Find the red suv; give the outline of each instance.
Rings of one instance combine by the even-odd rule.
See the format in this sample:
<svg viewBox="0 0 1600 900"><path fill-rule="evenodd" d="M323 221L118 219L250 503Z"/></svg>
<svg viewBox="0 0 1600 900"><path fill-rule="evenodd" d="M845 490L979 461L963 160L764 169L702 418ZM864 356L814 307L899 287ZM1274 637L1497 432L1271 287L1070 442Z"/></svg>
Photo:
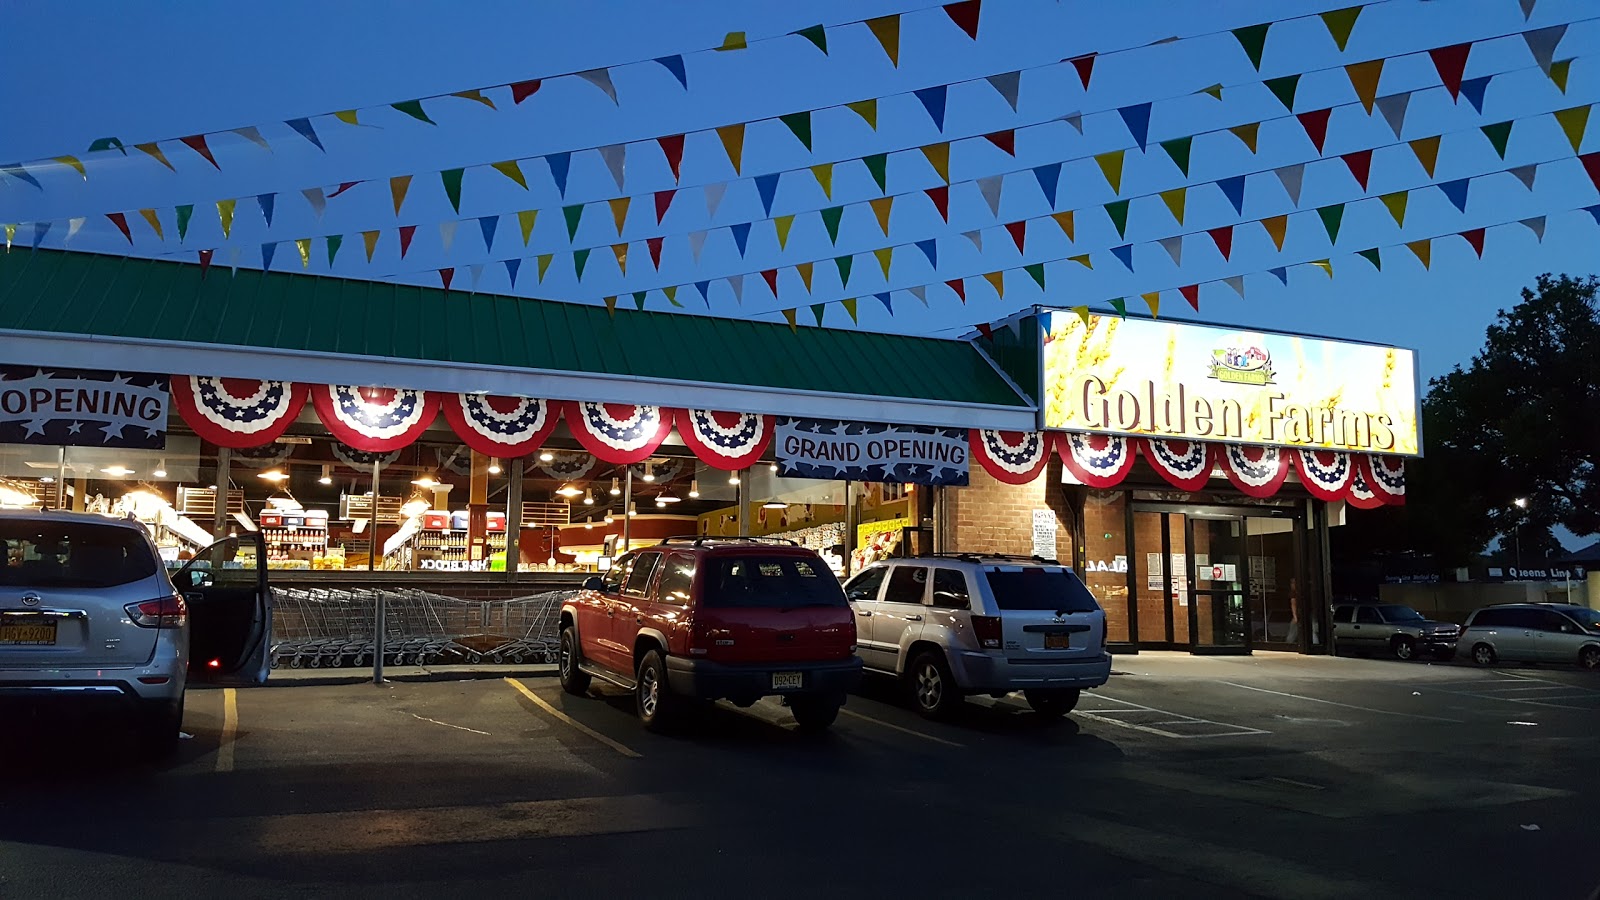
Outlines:
<svg viewBox="0 0 1600 900"><path fill-rule="evenodd" d="M668 727L690 701L727 699L744 708L765 696L782 696L803 732L826 730L861 677L862 663L855 655L856 632L853 615L839 582L818 555L787 540L677 537L621 557L603 577L593 577L561 611L559 665L562 687L571 694L585 694L593 677L633 691L640 720L652 731Z"/></svg>

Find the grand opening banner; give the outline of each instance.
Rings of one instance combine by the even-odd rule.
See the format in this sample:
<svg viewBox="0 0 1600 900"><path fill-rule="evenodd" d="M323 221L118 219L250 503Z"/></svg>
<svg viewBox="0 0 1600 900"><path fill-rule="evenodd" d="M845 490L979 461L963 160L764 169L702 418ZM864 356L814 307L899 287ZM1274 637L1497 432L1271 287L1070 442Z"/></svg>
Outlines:
<svg viewBox="0 0 1600 900"><path fill-rule="evenodd" d="M1150 436L1418 456L1420 449L1415 353L1405 349L1300 336L1131 318L1089 315L1087 322L1070 312L1050 314L1043 347L1045 424L1048 429Z"/></svg>

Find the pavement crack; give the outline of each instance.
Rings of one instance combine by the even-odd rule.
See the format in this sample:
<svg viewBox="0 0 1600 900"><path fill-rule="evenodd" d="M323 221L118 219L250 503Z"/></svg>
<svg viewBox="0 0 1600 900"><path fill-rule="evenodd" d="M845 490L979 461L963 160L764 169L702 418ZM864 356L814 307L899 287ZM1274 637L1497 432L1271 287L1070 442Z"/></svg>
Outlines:
<svg viewBox="0 0 1600 900"><path fill-rule="evenodd" d="M412 713L413 718L433 724L445 727L464 731L480 735L489 736L489 732L479 730L440 721Z"/></svg>

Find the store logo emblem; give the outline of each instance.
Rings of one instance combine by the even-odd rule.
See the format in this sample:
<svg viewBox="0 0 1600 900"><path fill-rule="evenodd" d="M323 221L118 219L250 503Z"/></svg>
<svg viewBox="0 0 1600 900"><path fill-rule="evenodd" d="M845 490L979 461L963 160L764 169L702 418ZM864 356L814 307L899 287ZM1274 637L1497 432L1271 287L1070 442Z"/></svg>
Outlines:
<svg viewBox="0 0 1600 900"><path fill-rule="evenodd" d="M1263 347L1251 346L1214 349L1208 376L1225 383L1256 385L1273 384L1274 376L1270 355Z"/></svg>

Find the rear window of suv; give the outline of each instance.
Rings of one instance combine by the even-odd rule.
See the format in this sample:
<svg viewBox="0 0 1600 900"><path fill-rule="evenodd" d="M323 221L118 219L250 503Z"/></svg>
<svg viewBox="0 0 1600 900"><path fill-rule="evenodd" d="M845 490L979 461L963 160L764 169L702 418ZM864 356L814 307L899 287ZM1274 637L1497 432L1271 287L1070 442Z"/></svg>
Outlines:
<svg viewBox="0 0 1600 900"><path fill-rule="evenodd" d="M148 543L141 535L126 528L80 523L47 523L23 521L0 521L0 542L4 547L4 564L0 571L0 586L52 588L108 588L152 577L157 572L158 562Z"/></svg>
<svg viewBox="0 0 1600 900"><path fill-rule="evenodd" d="M1099 607L1094 598L1082 581L1069 570L1039 567L1008 568L995 566L984 573L999 610L1045 610L1076 613L1097 611Z"/></svg>
<svg viewBox="0 0 1600 900"><path fill-rule="evenodd" d="M846 606L847 602L841 586L828 567L819 560L794 556L737 556L733 557L710 557L705 562L701 579L703 604L708 607L759 607Z"/></svg>

